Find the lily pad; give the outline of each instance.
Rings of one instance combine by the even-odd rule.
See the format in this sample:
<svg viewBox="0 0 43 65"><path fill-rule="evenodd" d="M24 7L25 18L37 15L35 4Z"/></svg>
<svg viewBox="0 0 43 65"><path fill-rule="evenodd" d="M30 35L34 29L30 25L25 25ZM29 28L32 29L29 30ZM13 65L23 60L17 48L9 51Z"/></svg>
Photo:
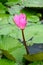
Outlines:
<svg viewBox="0 0 43 65"><path fill-rule="evenodd" d="M43 59L43 52L40 52L35 54L29 55L31 54L25 55L24 54L24 58L29 61L33 61L31 62L36 61L42 61Z"/></svg>
<svg viewBox="0 0 43 65"><path fill-rule="evenodd" d="M43 7L43 0L22 0L21 3L23 6L28 7L41 7L39 8Z"/></svg>
<svg viewBox="0 0 43 65"><path fill-rule="evenodd" d="M0 65L16 65L16 63L13 61L6 59L0 59ZM17 65L18 65L19 64L17 64Z"/></svg>

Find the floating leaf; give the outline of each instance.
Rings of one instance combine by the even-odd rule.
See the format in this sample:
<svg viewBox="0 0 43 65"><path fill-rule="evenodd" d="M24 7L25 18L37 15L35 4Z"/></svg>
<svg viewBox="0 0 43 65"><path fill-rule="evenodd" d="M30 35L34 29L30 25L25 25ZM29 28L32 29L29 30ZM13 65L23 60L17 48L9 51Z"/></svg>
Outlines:
<svg viewBox="0 0 43 65"><path fill-rule="evenodd" d="M17 64L13 61L6 59L0 59L0 65L15 65Z"/></svg>
<svg viewBox="0 0 43 65"><path fill-rule="evenodd" d="M19 47L14 50L10 51L10 52L15 58L18 63L22 63L24 53L25 54L26 54L26 50L25 50L24 46L20 46L22 47Z"/></svg>
<svg viewBox="0 0 43 65"><path fill-rule="evenodd" d="M41 7L39 8L43 7L43 0L21 0L21 4L26 7Z"/></svg>
<svg viewBox="0 0 43 65"><path fill-rule="evenodd" d="M25 7L18 5L13 5L15 6L11 6L11 8L8 8L8 10L11 15L18 14L19 14L21 9Z"/></svg>
<svg viewBox="0 0 43 65"><path fill-rule="evenodd" d="M1 2L0 5L0 13L5 13L7 9Z"/></svg>
<svg viewBox="0 0 43 65"><path fill-rule="evenodd" d="M41 65L39 64L43 65L43 61L36 61L27 65Z"/></svg>
<svg viewBox="0 0 43 65"><path fill-rule="evenodd" d="M4 50L0 49L1 50L3 55L8 59L15 61L16 61L14 57L6 50Z"/></svg>
<svg viewBox="0 0 43 65"><path fill-rule="evenodd" d="M0 25L8 24L8 21L9 15L5 14L0 14Z"/></svg>
<svg viewBox="0 0 43 65"><path fill-rule="evenodd" d="M43 59L43 52L40 52L35 54L29 55L31 54L25 55L24 54L24 58L29 61L42 61Z"/></svg>
<svg viewBox="0 0 43 65"><path fill-rule="evenodd" d="M7 0L9 1L5 3L10 6L17 4L21 2L20 0Z"/></svg>
<svg viewBox="0 0 43 65"><path fill-rule="evenodd" d="M2 50L3 55L5 55L8 59L15 60L15 57L8 51L12 51L12 49L15 53L15 49L21 47L22 46L21 42L20 42L17 40L11 37L7 36L2 36L4 37L0 39L2 39L2 42L0 42L0 50Z"/></svg>
<svg viewBox="0 0 43 65"><path fill-rule="evenodd" d="M37 14L39 14L37 12L33 10L28 8L25 8L21 10L21 12L26 14L27 18L27 21L31 23L38 23L39 22L39 18ZM32 10L32 11L31 12L31 10Z"/></svg>
<svg viewBox="0 0 43 65"><path fill-rule="evenodd" d="M4 36L2 40L2 42L0 42L0 49L7 50L17 47L22 45L18 40L9 36Z"/></svg>

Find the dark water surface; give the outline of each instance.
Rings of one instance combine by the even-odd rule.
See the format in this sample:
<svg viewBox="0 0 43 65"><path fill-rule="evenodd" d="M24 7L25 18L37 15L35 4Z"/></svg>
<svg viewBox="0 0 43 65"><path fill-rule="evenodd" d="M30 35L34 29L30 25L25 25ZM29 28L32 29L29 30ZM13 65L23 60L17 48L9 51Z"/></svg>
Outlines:
<svg viewBox="0 0 43 65"><path fill-rule="evenodd" d="M28 47L29 51L30 54L34 54L39 52L43 52L43 44L35 44L33 45Z"/></svg>

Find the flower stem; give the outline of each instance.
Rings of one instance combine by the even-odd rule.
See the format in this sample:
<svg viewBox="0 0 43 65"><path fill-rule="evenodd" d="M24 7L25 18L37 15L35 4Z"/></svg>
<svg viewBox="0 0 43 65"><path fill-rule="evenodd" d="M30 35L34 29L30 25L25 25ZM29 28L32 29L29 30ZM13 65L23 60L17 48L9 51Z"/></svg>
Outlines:
<svg viewBox="0 0 43 65"><path fill-rule="evenodd" d="M24 30L22 30L22 32L23 42L26 49L27 54L29 54L29 53L26 43L24 35Z"/></svg>

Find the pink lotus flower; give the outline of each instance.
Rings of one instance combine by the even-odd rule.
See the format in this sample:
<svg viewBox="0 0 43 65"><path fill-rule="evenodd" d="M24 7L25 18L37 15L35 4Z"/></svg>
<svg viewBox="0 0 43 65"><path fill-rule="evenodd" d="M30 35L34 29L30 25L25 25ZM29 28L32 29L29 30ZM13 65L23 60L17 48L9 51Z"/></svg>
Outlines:
<svg viewBox="0 0 43 65"><path fill-rule="evenodd" d="M25 28L27 23L26 16L26 15L21 13L20 15L15 15L13 19L15 23L20 29L24 29Z"/></svg>

